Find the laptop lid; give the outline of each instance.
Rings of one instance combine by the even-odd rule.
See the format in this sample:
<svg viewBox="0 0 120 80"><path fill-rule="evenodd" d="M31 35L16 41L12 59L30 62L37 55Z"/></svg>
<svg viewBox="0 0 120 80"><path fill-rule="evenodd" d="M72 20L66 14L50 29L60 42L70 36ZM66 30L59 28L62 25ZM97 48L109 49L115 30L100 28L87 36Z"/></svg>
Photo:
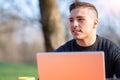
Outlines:
<svg viewBox="0 0 120 80"><path fill-rule="evenodd" d="M38 73L39 80L105 80L105 75L104 54L103 52L49 52L51 53L45 52L47 53L38 53L37 56Z"/></svg>

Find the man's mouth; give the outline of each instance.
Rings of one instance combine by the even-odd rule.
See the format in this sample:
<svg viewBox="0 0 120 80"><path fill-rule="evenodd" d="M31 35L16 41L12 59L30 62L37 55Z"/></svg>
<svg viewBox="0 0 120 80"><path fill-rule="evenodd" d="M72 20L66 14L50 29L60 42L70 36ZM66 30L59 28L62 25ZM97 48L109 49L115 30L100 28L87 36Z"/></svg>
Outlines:
<svg viewBox="0 0 120 80"><path fill-rule="evenodd" d="M77 35L83 31L81 30L74 30L72 31L74 35Z"/></svg>
<svg viewBox="0 0 120 80"><path fill-rule="evenodd" d="M73 30L73 32L76 32L74 33L78 32L82 32L82 30Z"/></svg>

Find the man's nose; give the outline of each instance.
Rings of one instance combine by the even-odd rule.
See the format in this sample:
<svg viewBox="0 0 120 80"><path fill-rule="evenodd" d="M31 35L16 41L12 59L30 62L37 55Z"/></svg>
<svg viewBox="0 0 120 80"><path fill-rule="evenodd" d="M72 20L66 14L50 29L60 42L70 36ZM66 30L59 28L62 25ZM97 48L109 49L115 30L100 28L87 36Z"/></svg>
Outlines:
<svg viewBox="0 0 120 80"><path fill-rule="evenodd" d="M77 21L73 21L72 25L75 29L78 25L78 22Z"/></svg>

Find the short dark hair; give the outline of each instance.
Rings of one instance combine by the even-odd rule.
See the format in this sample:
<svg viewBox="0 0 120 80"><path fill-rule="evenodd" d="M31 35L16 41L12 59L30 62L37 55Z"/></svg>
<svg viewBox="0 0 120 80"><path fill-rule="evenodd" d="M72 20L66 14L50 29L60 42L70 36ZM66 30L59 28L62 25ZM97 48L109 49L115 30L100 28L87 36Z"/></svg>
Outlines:
<svg viewBox="0 0 120 80"><path fill-rule="evenodd" d="M72 3L69 8L70 13L73 9L75 9L81 7L86 8L90 8L96 12L97 19L98 17L98 12L96 8L93 4L85 2L81 2L75 1L77 2Z"/></svg>

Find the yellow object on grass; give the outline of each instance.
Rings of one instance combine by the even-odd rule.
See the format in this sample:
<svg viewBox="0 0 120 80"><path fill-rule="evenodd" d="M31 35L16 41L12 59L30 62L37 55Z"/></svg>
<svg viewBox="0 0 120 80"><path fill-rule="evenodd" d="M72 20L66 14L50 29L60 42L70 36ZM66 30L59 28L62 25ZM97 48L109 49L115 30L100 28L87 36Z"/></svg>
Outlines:
<svg viewBox="0 0 120 80"><path fill-rule="evenodd" d="M18 77L18 80L35 80L35 77Z"/></svg>

